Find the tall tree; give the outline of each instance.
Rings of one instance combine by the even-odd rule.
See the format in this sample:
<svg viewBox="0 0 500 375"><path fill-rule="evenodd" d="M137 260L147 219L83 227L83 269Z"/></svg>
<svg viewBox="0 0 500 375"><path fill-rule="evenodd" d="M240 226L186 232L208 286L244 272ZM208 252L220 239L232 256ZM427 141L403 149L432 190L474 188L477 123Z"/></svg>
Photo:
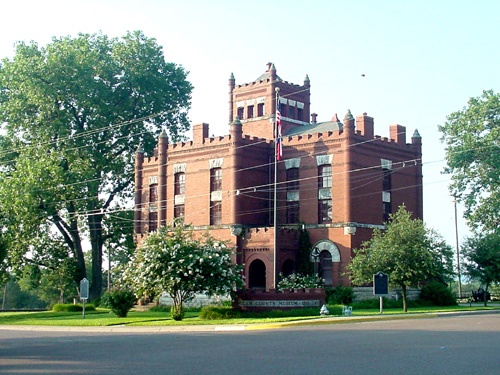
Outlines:
<svg viewBox="0 0 500 375"><path fill-rule="evenodd" d="M500 226L500 95L491 91L484 91L480 97L470 98L466 107L449 115L444 125L438 127L442 135L442 140L446 145L446 156L447 166L445 171L452 174L451 193L464 203L465 207L464 215L471 228L492 231Z"/></svg>
<svg viewBox="0 0 500 375"><path fill-rule="evenodd" d="M464 264L465 272L472 280L479 281L484 287L484 297L490 286L494 283L500 283L500 231L479 236L470 237L462 244L462 252L465 262ZM484 306L487 304L486 298L484 298Z"/></svg>
<svg viewBox="0 0 500 375"><path fill-rule="evenodd" d="M236 289L243 287L242 267L234 264L231 259L231 249L227 247L225 243L217 240L208 234L199 239L195 239L193 227L176 220L172 225L162 227L156 232L149 235L138 249L133 260L127 265L123 275L123 283L132 288L138 296L156 296L165 291L173 300L172 313L173 319L182 320L183 314L183 303L193 299L196 293L204 293L208 295L227 294Z"/></svg>
<svg viewBox="0 0 500 375"><path fill-rule="evenodd" d="M46 245L55 234L66 244L66 256L74 258L77 265L76 283L86 275L84 256L88 240L92 257L91 299L100 296L102 289L102 258L103 246L113 235L108 229L109 214L126 209L125 202L132 194L134 152L140 143L147 151L151 151L162 128L176 141L189 127L187 112L190 105L192 86L187 80L187 73L181 66L166 62L162 49L154 39L148 38L140 31L128 33L119 39L99 34L80 34L74 38L69 37L55 38L46 47L40 47L35 43L18 43L13 59L3 59L0 65L0 125L4 134L0 140L3 148L0 152L0 202L11 219L11 231L16 255L12 259L21 262L33 254L45 252Z"/></svg>
<svg viewBox="0 0 500 375"><path fill-rule="evenodd" d="M390 215L390 219L385 225L385 231L375 229L371 239L363 243L360 248L354 250L354 256L349 266L351 281L356 285L362 285L372 282L373 275L379 272L383 272L389 275L389 281L391 285L402 289L403 311L407 313L407 289L429 279L438 279L442 281L448 281L453 272L453 251L435 231L426 228L422 221L418 219L412 219L411 214L402 205L396 213Z"/></svg>

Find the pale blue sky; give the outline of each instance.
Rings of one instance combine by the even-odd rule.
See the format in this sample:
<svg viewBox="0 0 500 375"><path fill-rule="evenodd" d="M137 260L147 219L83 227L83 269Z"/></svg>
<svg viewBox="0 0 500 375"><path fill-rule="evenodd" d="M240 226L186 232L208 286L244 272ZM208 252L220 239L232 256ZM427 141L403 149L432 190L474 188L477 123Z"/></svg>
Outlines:
<svg viewBox="0 0 500 375"><path fill-rule="evenodd" d="M289 82L302 84L306 73L310 78L312 111L318 113L318 121L327 120L336 112L341 119L349 108L355 116L364 112L375 118L375 133L387 137L389 124L397 123L407 127L407 141L417 128L423 139L424 171L424 218L427 224L440 232L451 246L455 246L454 216L453 204L447 189L449 177L440 174L444 166L444 147L439 140L438 124L443 124L447 115L464 107L470 97L478 96L486 89L500 90L499 69L500 1L424 0L409 1L373 0L346 1L334 0L316 1L287 0L261 1L213 0L209 1L127 0L93 1L50 0L38 1L18 0L0 4L0 57L12 57L14 42L34 40L43 46L54 36L75 35L79 32L92 33L100 31L110 36L120 36L129 30L140 30L163 46L167 60L181 65L190 72L189 79L195 87L190 115L193 123L208 122L213 134L228 134L228 77L234 72L237 84L254 81L265 70L267 62L274 62L280 76ZM464 221L459 219L459 238L467 234Z"/></svg>

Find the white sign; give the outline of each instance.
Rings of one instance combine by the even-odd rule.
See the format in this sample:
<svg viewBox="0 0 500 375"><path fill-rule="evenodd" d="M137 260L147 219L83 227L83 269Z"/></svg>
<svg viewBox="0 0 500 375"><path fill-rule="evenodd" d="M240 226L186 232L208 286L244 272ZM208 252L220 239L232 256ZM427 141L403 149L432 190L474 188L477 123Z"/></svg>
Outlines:
<svg viewBox="0 0 500 375"><path fill-rule="evenodd" d="M89 297L89 281L85 278L81 280L80 285L80 299L85 300L87 300Z"/></svg>

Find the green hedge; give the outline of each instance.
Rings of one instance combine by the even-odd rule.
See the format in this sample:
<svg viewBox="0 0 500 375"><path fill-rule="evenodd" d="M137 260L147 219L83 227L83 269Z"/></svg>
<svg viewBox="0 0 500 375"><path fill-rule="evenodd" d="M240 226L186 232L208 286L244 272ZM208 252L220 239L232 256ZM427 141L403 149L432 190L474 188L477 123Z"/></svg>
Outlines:
<svg viewBox="0 0 500 375"><path fill-rule="evenodd" d="M79 304L55 304L52 309L52 311L57 312L82 312L83 310L83 305ZM88 311L94 311L96 310L94 305L92 304L85 304L85 310Z"/></svg>

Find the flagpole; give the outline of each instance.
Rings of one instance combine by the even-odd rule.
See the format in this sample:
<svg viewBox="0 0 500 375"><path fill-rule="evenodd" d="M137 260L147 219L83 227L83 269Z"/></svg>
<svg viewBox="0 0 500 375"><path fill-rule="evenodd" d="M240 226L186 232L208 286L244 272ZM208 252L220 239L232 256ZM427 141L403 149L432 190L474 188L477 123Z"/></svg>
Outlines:
<svg viewBox="0 0 500 375"><path fill-rule="evenodd" d="M274 226L273 253L274 261L273 284L273 288L277 290L277 283L278 261L278 253L277 249L278 243L278 234L277 211L277 195L278 163L278 118L277 118L279 102L279 87L275 87L276 97L276 102L275 104L276 108L275 112L274 131L275 144L274 151L274 201L273 218Z"/></svg>

